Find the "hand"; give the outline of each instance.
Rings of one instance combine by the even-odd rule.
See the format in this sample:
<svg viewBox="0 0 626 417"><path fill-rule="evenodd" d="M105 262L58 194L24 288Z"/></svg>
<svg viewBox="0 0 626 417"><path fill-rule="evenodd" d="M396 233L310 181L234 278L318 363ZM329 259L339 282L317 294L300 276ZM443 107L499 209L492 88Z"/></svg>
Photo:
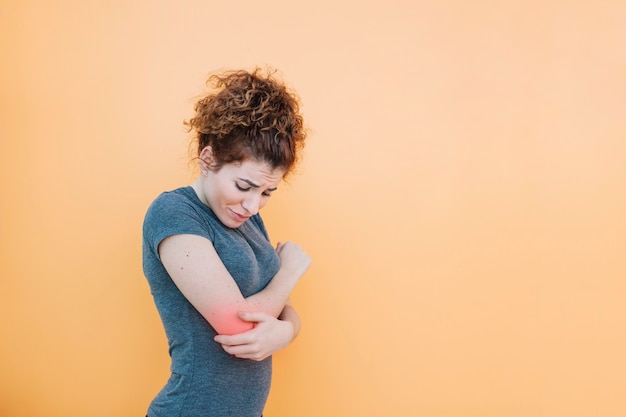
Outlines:
<svg viewBox="0 0 626 417"><path fill-rule="evenodd" d="M299 277L303 275L311 265L311 260L301 247L295 243L289 242L281 243L279 241L276 247L276 251L280 259L281 265L281 269L286 269L292 272Z"/></svg>
<svg viewBox="0 0 626 417"><path fill-rule="evenodd" d="M278 319L268 314L260 312L240 312L239 315L242 320L255 323L255 327L251 330L234 335L217 335L214 339L217 343L221 344L223 349L228 353L238 358L260 361L270 356L279 350L287 346L295 337L295 330L292 324L288 321Z"/></svg>

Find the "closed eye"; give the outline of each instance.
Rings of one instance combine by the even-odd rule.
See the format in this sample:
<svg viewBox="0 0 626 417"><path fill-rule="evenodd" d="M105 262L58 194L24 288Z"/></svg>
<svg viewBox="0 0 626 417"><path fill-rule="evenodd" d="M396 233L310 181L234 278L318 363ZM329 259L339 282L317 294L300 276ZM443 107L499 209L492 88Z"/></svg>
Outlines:
<svg viewBox="0 0 626 417"><path fill-rule="evenodd" d="M240 182L235 182L235 186L239 191L246 192L252 189L253 188L259 188L259 186L248 180L244 179L240 179L250 186L248 187L242 186L238 183ZM274 188L269 188L263 192L262 191L262 195L266 197L270 197L272 193L272 192L277 190L277 187L272 187Z"/></svg>
<svg viewBox="0 0 626 417"><path fill-rule="evenodd" d="M249 187L245 188L240 186L239 184L235 183L237 189L243 192L246 192L252 189L254 187ZM270 197L272 193L273 190L274 192L274 189L270 189L263 192L262 195L266 197Z"/></svg>

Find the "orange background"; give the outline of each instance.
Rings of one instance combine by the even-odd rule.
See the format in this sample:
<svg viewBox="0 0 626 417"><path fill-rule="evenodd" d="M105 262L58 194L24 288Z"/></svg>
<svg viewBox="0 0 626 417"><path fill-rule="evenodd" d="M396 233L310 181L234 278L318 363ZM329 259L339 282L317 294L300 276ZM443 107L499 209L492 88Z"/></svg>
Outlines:
<svg viewBox="0 0 626 417"><path fill-rule="evenodd" d="M626 109L626 3L622 1L346 1L164 1L0 0L0 325L0 416L141 416L169 373L165 338L140 265L141 224L146 207L158 193L192 181L182 120L188 117L209 71L269 64L279 69L286 82L299 92L311 135L301 169L264 210L273 240L291 239L304 245L315 264L292 296L305 324L297 342L276 356L274 381L266 416L426 416L433 417L626 416Z"/></svg>

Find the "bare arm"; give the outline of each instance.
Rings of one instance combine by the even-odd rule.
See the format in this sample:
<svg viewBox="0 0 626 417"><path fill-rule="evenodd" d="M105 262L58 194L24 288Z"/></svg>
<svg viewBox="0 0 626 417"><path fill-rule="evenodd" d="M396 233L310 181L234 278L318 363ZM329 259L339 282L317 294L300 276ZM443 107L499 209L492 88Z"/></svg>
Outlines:
<svg viewBox="0 0 626 417"><path fill-rule="evenodd" d="M254 327L254 323L242 320L238 312L261 312L277 317L282 313L289 296L299 279L306 271L310 264L310 260L300 247L292 243L279 244L277 251L281 260L281 267L265 289L254 295L244 298L234 280L225 267L210 241L200 236L183 234L171 236L163 240L159 246L159 254L164 266L174 282L183 294L219 334L234 334L243 332Z"/></svg>
<svg viewBox="0 0 626 417"><path fill-rule="evenodd" d="M290 342L294 340L298 335L300 331L301 325L300 317L297 312L293 307L290 301L288 300L283 309L283 310L278 318L280 320L288 322L292 325L293 329L293 334L291 338Z"/></svg>
<svg viewBox="0 0 626 417"><path fill-rule="evenodd" d="M296 311L288 300L278 319L264 313L241 313L240 316L243 320L254 322L257 326L249 331L234 335L217 335L214 340L221 344L223 349L228 353L242 359L249 359L259 361L268 357L280 350L288 346L296 337L299 332L300 326L300 320Z"/></svg>

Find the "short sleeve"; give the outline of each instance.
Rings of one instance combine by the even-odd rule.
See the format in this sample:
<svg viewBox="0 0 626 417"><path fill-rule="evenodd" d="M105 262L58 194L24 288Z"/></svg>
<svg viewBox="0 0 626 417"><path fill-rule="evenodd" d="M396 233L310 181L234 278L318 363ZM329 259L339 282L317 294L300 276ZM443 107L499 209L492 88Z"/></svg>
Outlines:
<svg viewBox="0 0 626 417"><path fill-rule="evenodd" d="M168 192L160 195L150 206L147 212L144 220L143 229L144 243L150 251L158 258L158 246L167 237L179 234L189 234L201 236L213 241L213 231L210 226L203 218L202 214L198 212L198 208L191 203L186 197L180 194L172 192Z"/></svg>

